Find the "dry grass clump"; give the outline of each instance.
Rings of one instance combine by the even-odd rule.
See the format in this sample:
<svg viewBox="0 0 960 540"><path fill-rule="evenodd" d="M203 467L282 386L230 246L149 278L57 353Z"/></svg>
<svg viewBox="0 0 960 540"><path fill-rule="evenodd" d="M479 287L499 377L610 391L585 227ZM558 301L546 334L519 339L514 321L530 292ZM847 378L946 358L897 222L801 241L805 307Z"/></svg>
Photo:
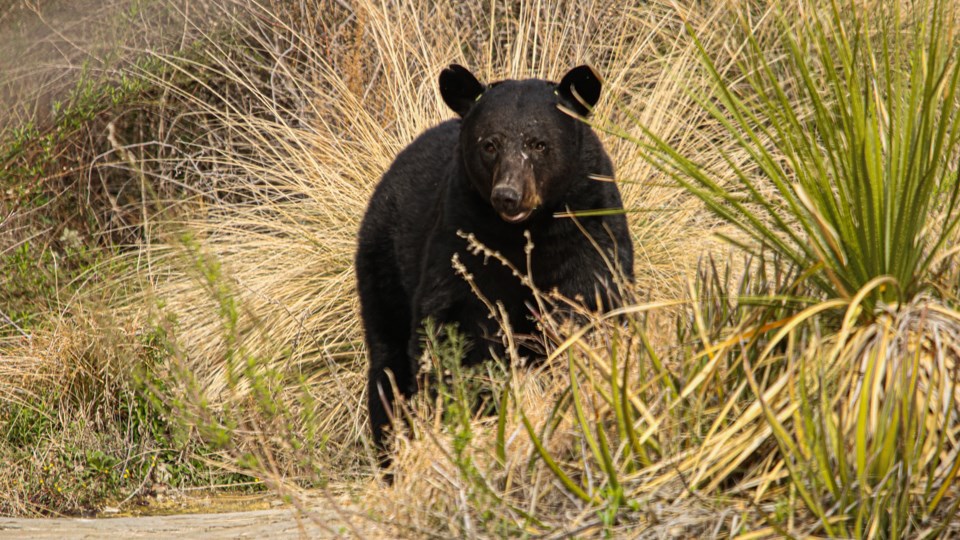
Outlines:
<svg viewBox="0 0 960 540"><path fill-rule="evenodd" d="M149 490L155 481L142 474L162 451L150 430L165 430L159 419L138 394L135 379L136 359L149 358L157 352L146 337L138 334L141 325L134 321L121 321L104 312L91 311L82 306L71 306L69 315L61 320L58 327L33 331L29 340L24 340L4 354L0 376L0 415L3 419L4 438L0 443L0 455L9 466L0 477L0 492L4 493L0 514L34 514L95 508L106 498L132 498L145 488Z"/></svg>

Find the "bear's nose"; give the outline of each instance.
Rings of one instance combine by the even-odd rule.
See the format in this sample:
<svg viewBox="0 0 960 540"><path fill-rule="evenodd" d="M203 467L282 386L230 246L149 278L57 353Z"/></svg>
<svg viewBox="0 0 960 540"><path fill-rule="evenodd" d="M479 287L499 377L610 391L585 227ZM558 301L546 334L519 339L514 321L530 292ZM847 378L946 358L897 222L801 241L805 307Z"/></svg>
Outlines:
<svg viewBox="0 0 960 540"><path fill-rule="evenodd" d="M509 215L513 215L518 213L521 196L518 190L509 186L497 186L492 190L491 201L493 206L499 211Z"/></svg>

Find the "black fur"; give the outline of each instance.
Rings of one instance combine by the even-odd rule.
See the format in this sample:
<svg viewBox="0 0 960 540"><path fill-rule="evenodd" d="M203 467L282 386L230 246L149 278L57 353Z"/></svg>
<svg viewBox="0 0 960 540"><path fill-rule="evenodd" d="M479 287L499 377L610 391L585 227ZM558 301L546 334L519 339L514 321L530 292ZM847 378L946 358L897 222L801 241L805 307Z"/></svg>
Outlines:
<svg viewBox="0 0 960 540"><path fill-rule="evenodd" d="M494 319L450 263L456 253L488 300L503 301L515 334L533 333L535 325L531 318L532 293L501 264L469 253L459 231L473 234L480 242L503 255L522 271L527 268L524 231L529 229L534 246L530 271L538 288L581 299L591 309L610 308L619 303L605 255L628 279L632 279L633 255L626 220L623 214L577 218L592 240L587 238L572 219L553 216L558 212L622 207L616 184L591 179L592 174L613 177L613 167L597 136L584 122L569 115L567 110L586 115L599 98L601 82L589 66L574 67L559 84L541 80L507 80L485 86L463 67L454 65L440 73L440 88L443 99L462 119L449 120L425 132L399 154L372 196L359 233L356 270L369 358L368 404L374 440L379 449L384 448L388 413L393 401L389 372L403 396L415 394L422 345L418 330L428 316L440 324L455 323L473 344L464 363L476 363L503 351ZM596 306L598 291L605 306Z"/></svg>

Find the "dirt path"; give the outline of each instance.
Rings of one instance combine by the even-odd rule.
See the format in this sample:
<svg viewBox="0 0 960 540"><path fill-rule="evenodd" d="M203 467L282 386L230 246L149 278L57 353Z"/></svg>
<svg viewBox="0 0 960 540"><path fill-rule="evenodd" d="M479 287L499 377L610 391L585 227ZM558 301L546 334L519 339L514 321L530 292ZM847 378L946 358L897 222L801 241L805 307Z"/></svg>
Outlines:
<svg viewBox="0 0 960 540"><path fill-rule="evenodd" d="M122 539L199 538L211 540L255 538L266 539L307 538L337 538L338 525L333 521L328 524L329 529L321 527L307 519L298 519L296 511L291 509L271 509L217 514L186 514L162 516L102 518L46 518L40 519L0 518L0 539L37 539L42 540L101 538Z"/></svg>
<svg viewBox="0 0 960 540"><path fill-rule="evenodd" d="M85 539L104 538L112 540L139 539L194 538L202 540L253 539L263 540L303 538L316 539L343 538L390 538L396 536L389 527L385 528L366 517L347 493L325 493L304 491L294 496L303 512L299 512L276 496L268 493L253 495L210 494L192 497L181 495L154 500L149 505L126 508L121 515L101 517L26 518L0 517L0 540L12 539L23 540ZM105 512L116 512L120 510L106 507ZM147 515L129 515L133 512Z"/></svg>
<svg viewBox="0 0 960 540"><path fill-rule="evenodd" d="M0 129L7 125L18 125L28 120L42 122L51 116L52 104L69 93L82 77L97 78L127 64L148 50L158 54L170 54L189 44L201 30L214 28L216 24L207 12L208 2L195 0L167 0L163 2L141 2L133 0L45 0L41 2L22 0L0 0L0 79Z"/></svg>

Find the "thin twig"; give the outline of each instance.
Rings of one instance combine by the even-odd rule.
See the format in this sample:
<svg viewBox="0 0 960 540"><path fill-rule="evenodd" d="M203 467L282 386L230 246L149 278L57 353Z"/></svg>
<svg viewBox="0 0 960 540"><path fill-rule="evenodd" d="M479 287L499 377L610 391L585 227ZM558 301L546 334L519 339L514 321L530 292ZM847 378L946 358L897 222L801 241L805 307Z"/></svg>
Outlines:
<svg viewBox="0 0 960 540"><path fill-rule="evenodd" d="M32 335L27 333L8 316L0 308L0 315L6 322L12 326L24 337L29 340L32 340Z"/></svg>

